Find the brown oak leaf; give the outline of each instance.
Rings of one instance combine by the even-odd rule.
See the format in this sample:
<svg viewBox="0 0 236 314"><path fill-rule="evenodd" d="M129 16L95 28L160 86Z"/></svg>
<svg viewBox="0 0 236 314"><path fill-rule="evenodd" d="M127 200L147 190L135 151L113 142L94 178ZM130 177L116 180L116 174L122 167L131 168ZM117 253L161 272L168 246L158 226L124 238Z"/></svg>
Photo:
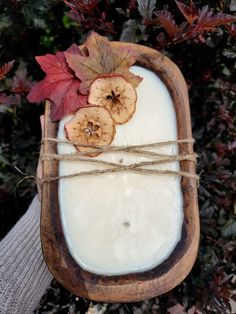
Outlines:
<svg viewBox="0 0 236 314"><path fill-rule="evenodd" d="M94 79L100 76L111 74L121 75L129 82L135 87L141 82L142 78L133 74L129 70L130 66L134 64L136 60L134 51L130 47L125 48L121 47L113 47L106 37L101 36L94 32L88 37L83 47L83 51L87 53L83 55L77 53L73 53L69 51L65 52L66 60L70 68L74 71L76 76L81 80L81 83L79 89L82 94L87 94L90 86Z"/></svg>

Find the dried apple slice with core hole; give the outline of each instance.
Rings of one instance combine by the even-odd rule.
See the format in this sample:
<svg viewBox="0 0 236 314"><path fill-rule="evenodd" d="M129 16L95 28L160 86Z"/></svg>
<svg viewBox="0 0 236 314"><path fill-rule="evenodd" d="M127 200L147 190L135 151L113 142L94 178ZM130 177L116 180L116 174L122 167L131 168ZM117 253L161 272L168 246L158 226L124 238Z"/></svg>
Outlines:
<svg viewBox="0 0 236 314"><path fill-rule="evenodd" d="M137 96L136 92L132 85L126 81L123 77L115 76L113 77L102 77L95 80L91 85L88 98L88 102L93 105L101 106L107 109L110 113L112 117L117 124L122 124L128 121L132 117L134 113L136 108L136 104Z"/></svg>
<svg viewBox="0 0 236 314"><path fill-rule="evenodd" d="M88 145L101 146L109 145L112 141L114 137L115 133L115 129L114 122L109 112L104 108L96 106L91 106L93 107L88 107L79 109L71 120L65 124L65 131L67 139L74 142L76 141L84 145ZM90 153L86 154L86 150L91 152L94 148L81 146L79 145L75 145L76 149L81 152L85 152L85 156L95 157L100 153Z"/></svg>

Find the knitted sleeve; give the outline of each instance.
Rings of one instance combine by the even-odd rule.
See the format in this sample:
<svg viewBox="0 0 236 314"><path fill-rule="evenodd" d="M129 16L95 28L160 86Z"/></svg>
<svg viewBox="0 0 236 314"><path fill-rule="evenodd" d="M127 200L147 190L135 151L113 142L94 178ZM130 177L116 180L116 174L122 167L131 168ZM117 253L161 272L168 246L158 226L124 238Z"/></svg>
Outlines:
<svg viewBox="0 0 236 314"><path fill-rule="evenodd" d="M32 313L37 306L42 296L52 280L52 276L47 267L43 258L40 237L40 204L38 198L35 196L28 210L25 214L10 231L0 243L0 314L11 314L15 313L20 314L25 314Z"/></svg>

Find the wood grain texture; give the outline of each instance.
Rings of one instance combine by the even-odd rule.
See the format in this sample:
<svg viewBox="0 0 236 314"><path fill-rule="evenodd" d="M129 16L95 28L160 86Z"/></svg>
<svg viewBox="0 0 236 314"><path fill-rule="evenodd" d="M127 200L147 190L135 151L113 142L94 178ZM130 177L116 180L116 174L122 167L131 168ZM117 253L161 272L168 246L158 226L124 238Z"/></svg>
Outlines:
<svg viewBox="0 0 236 314"><path fill-rule="evenodd" d="M73 293L80 296L96 301L113 302L131 302L149 299L164 293L172 289L180 283L189 273L195 261L198 250L200 229L199 226L199 217L197 199L197 183L195 179L186 178L182 178L181 184L184 203L184 221L181 240L169 258L160 265L149 271L127 275L115 276L110 276L96 275L83 270L74 260L71 256L68 250L63 233L60 218L60 212L58 200L58 182L44 183L42 194L41 237L44 257L49 268L56 280ZM114 49L117 45L128 46L132 46L137 52L137 64L153 71L160 77L167 87L173 100L177 119L178 139L192 138L189 103L187 87L184 79L178 67L169 59L156 50L145 47L139 45L113 42ZM45 113L45 137L56 137L58 123L51 123L49 116L49 111L50 103L47 101ZM44 161L43 168L43 177L54 176L58 176L58 163L54 161ZM181 170L195 174L195 164L191 161L180 161ZM192 154L192 144L180 144L180 153ZM44 152L49 153L56 153L56 144L49 143L44 145Z"/></svg>

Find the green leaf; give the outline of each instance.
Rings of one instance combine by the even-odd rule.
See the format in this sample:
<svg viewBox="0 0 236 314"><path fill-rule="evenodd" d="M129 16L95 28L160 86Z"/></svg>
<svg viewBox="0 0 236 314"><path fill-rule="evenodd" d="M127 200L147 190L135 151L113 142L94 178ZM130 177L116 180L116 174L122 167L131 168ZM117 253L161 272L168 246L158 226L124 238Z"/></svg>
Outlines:
<svg viewBox="0 0 236 314"><path fill-rule="evenodd" d="M1 14L0 17L0 33L3 29L8 28L12 25L12 21L11 21L10 17L4 14Z"/></svg>
<svg viewBox="0 0 236 314"><path fill-rule="evenodd" d="M78 24L73 21L68 15L64 15L62 21L63 19L63 25L66 26L64 27L68 29L75 26L78 26Z"/></svg>

